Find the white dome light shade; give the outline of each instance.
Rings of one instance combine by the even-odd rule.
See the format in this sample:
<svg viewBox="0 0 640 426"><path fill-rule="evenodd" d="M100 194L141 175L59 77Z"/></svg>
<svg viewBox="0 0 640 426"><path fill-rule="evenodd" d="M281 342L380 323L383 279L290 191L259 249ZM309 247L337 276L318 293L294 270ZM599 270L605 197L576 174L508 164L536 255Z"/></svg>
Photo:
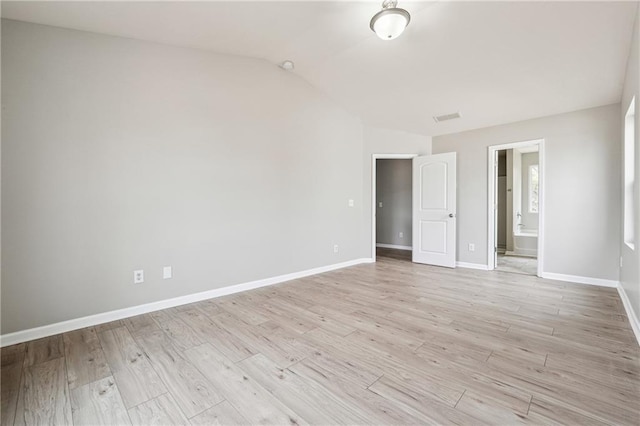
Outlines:
<svg viewBox="0 0 640 426"><path fill-rule="evenodd" d="M370 27L376 34L380 38L384 40L391 40L397 38L404 31L410 20L410 15L406 10L394 7L392 8L386 8L374 15L370 23Z"/></svg>

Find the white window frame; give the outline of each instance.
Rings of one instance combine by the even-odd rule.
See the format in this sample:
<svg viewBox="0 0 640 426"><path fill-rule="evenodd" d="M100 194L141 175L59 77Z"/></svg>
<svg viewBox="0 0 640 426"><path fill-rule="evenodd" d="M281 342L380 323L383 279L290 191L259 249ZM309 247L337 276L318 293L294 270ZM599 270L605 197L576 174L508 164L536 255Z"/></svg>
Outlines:
<svg viewBox="0 0 640 426"><path fill-rule="evenodd" d="M624 242L630 249L635 250L635 222L636 207L634 201L636 180L635 173L635 95L631 101L625 115L624 130L624 169L623 184L624 196L623 227L623 232Z"/></svg>

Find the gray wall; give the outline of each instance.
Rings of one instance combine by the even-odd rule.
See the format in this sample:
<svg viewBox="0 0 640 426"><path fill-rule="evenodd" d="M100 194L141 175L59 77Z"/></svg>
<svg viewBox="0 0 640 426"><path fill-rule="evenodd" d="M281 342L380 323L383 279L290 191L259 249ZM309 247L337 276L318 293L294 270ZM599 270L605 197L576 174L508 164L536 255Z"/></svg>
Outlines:
<svg viewBox="0 0 640 426"><path fill-rule="evenodd" d="M544 272L614 280L619 280L621 193L620 171L621 159L620 105L616 104L542 118L433 138L433 153L454 151L458 152L458 250L457 259L463 262L487 264L487 146L545 138L545 144L545 221ZM475 243L475 252L467 251L468 243Z"/></svg>
<svg viewBox="0 0 640 426"><path fill-rule="evenodd" d="M376 237L377 243L390 244L402 246L412 246L412 159L381 159L377 161L376 176ZM380 208L379 202L383 202ZM401 238L400 233L404 234Z"/></svg>
<svg viewBox="0 0 640 426"><path fill-rule="evenodd" d="M538 229L538 220L539 214L529 212L529 168L531 165L538 164L538 160L539 156L538 153L523 153L521 159L521 168L522 178L521 176L522 189L521 193L522 199L521 207L522 219L522 228L531 230ZM577 188L574 190L581 190Z"/></svg>
<svg viewBox="0 0 640 426"><path fill-rule="evenodd" d="M2 334L89 315L362 257L361 237L363 172L362 167L363 139L361 124L298 77L264 61L167 46L120 38L4 20L2 24ZM144 269L146 281L140 285L132 285L134 269ZM174 266L174 279L162 281L161 274L164 265ZM334 255L333 244L339 244L340 252ZM348 199L355 199L355 207L348 207Z"/></svg>
<svg viewBox="0 0 640 426"><path fill-rule="evenodd" d="M635 224L635 251L630 249L624 242L622 235L622 225L619 229L621 245L621 254L623 258L623 264L620 274L621 284L629 298L637 318L640 318L640 206L640 169L640 69L639 65L640 59L640 5L637 10L632 45L629 58L621 103L622 107L619 122L620 130L624 129L624 118L631 100L635 96L636 113L635 118L635 200L636 211ZM622 189L623 168L621 167L618 172L621 187ZM623 152L622 147L623 140L622 133L620 140L620 151Z"/></svg>

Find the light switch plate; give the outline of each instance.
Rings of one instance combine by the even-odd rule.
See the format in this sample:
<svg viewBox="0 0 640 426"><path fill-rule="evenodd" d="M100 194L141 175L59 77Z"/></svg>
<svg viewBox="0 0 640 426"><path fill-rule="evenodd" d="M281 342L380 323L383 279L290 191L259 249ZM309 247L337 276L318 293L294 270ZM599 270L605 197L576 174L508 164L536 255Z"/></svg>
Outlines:
<svg viewBox="0 0 640 426"><path fill-rule="evenodd" d="M170 266L166 266L164 267L163 268L163 279L168 279L172 278L172 267Z"/></svg>

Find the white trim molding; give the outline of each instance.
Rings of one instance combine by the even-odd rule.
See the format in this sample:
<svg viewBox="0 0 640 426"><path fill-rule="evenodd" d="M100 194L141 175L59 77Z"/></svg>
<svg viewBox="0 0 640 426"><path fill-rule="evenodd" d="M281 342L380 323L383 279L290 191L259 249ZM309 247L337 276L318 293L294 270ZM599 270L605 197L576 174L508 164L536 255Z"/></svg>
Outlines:
<svg viewBox="0 0 640 426"><path fill-rule="evenodd" d="M537 258L537 250L535 249L517 249L514 251L505 251L504 255L509 256L517 256L524 257Z"/></svg>
<svg viewBox="0 0 640 426"><path fill-rule="evenodd" d="M339 263L249 282L219 288L197 293L140 305L73 319L39 327L10 333L0 336L0 347L7 346L91 326L173 307L228 295L310 276L356 265L375 262L370 258L361 258Z"/></svg>
<svg viewBox="0 0 640 426"><path fill-rule="evenodd" d="M621 299L629 321L637 341L640 346L640 321L638 318L631 305L631 303L624 289L620 283L617 288L620 298Z"/></svg>
<svg viewBox="0 0 640 426"><path fill-rule="evenodd" d="M461 262L457 261L456 263L456 267L466 268L469 269L484 270L486 271L490 269L487 265L474 263Z"/></svg>
<svg viewBox="0 0 640 426"><path fill-rule="evenodd" d="M390 244L382 243L376 243L376 247L383 248L387 248L394 249L411 251L413 250L412 246L407 246Z"/></svg>
<svg viewBox="0 0 640 426"><path fill-rule="evenodd" d="M617 288L619 284L619 281L604 279L571 275L561 274L548 272L544 272L541 277L541 278L575 283L607 287Z"/></svg>

